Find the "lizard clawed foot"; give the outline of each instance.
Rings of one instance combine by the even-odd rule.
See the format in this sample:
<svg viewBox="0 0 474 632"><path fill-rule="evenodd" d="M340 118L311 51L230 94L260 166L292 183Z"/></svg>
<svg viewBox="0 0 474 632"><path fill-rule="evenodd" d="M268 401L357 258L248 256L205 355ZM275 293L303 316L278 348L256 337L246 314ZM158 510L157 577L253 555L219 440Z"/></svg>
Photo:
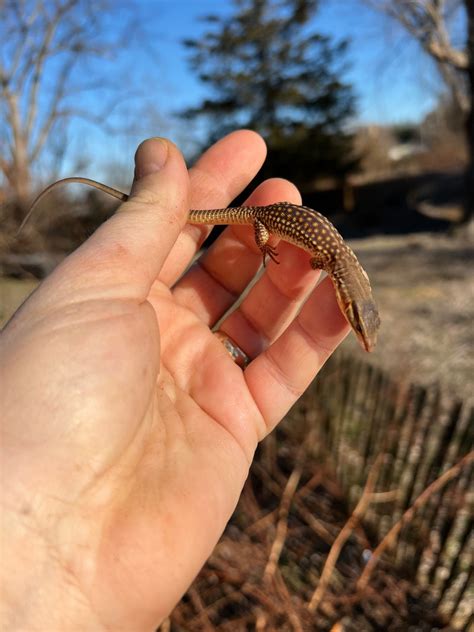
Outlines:
<svg viewBox="0 0 474 632"><path fill-rule="evenodd" d="M278 254L277 250L273 247L267 244L263 245L261 249L263 257L263 266L266 267L266 257L268 256L275 264L279 265L280 263L277 258Z"/></svg>

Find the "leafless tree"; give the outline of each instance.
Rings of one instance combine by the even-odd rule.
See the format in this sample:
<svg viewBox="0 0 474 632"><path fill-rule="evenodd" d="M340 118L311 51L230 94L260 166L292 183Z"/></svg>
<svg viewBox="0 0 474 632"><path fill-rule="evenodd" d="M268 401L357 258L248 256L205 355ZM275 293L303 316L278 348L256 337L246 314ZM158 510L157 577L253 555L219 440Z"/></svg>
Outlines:
<svg viewBox="0 0 474 632"><path fill-rule="evenodd" d="M466 177L467 190L465 220L469 219L474 212L474 0L368 0L369 5L384 12L396 20L418 41L422 48L434 61L451 95L452 100L465 122L469 161ZM449 25L463 7L466 12L467 20L467 41L461 45L455 45Z"/></svg>
<svg viewBox="0 0 474 632"><path fill-rule="evenodd" d="M83 117L104 124L102 113L92 112L82 97L85 90L102 89L111 82L104 79L99 60L116 48L119 42L103 29L103 18L115 7L104 0L0 0L0 180L21 211L29 204L36 165L54 157L58 159L65 151L68 125L73 117Z"/></svg>

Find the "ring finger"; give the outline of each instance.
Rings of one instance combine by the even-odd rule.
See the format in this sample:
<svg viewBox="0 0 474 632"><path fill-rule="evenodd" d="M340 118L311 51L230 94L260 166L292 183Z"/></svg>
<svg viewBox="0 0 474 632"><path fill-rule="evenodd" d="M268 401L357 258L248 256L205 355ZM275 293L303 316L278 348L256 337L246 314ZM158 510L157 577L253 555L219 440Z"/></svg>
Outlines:
<svg viewBox="0 0 474 632"><path fill-rule="evenodd" d="M308 254L296 247L281 241L278 246L280 265L275 265L272 261L265 271L241 302L239 306L224 319L219 328L240 346L250 358L256 357L281 335L301 309L302 305L315 287L321 274L310 267Z"/></svg>

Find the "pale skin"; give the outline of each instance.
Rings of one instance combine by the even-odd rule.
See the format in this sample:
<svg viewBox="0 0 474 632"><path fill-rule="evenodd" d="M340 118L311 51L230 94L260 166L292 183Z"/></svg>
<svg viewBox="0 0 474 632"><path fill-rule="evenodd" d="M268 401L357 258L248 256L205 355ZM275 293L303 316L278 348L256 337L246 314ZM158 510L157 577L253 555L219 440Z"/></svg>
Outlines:
<svg viewBox="0 0 474 632"><path fill-rule="evenodd" d="M251 131L238 131L226 137L208 150L188 173L179 150L167 140L152 139L140 145L136 157L136 176L130 200L105 224L50 275L17 313L2 334L1 366L2 414L1 628L7 630L152 631L169 614L209 556L236 505L256 447L295 402L350 329L337 304L332 283L326 278L316 287L319 272L310 269L307 254L288 243L279 243L280 265L271 264L238 309L221 326L253 360L244 372L235 364L209 328L228 310L259 268L262 259L249 226L230 226L196 265L183 275L209 228L185 225L188 208L224 207L248 184L265 159L264 141ZM257 187L247 203L266 204L281 200L301 203L298 191L286 180L272 179Z"/></svg>

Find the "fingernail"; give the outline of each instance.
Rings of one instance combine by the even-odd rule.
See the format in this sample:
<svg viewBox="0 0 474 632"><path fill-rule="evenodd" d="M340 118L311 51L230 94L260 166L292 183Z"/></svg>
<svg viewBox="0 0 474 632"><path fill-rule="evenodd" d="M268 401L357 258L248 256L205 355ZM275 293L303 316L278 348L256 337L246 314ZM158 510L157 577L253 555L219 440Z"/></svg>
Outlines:
<svg viewBox="0 0 474 632"><path fill-rule="evenodd" d="M168 155L168 144L164 138L156 137L145 141L138 147L135 157L135 179L138 180L146 176L160 171L166 163Z"/></svg>

